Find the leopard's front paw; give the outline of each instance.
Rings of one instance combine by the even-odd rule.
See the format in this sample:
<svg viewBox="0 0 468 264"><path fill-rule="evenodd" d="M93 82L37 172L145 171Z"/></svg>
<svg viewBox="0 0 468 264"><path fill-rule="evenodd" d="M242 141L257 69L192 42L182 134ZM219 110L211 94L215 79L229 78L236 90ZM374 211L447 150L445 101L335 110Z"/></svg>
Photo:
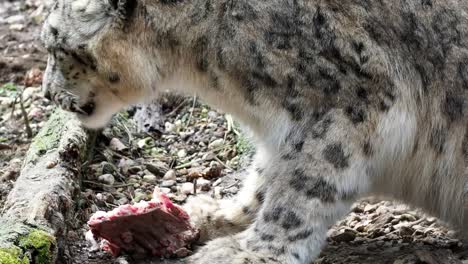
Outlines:
<svg viewBox="0 0 468 264"><path fill-rule="evenodd" d="M48 91L48 97L58 106L63 110L84 115L89 115L93 112L95 107L93 102L85 103L87 104L80 105L79 100L79 98L72 94L66 91L62 91L52 92Z"/></svg>
<svg viewBox="0 0 468 264"><path fill-rule="evenodd" d="M219 238L209 242L198 250L196 254L189 258L188 264L255 264L260 263L274 264L285 263L274 256L270 256L259 252L255 252L251 250L244 248L236 237L230 236L228 237Z"/></svg>

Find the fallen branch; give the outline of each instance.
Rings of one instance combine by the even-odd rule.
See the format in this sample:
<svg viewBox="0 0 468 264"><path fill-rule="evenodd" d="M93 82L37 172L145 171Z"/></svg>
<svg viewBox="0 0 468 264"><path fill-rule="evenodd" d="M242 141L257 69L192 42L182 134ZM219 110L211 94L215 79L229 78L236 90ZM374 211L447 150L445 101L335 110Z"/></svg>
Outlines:
<svg viewBox="0 0 468 264"><path fill-rule="evenodd" d="M87 156L87 151L92 143L90 135L86 130L81 127L79 120L71 114L58 110L53 113L44 127L34 139L26 155L20 174L13 189L8 196L0 218L0 263L11 263L2 261L2 257L9 260L13 258L24 264L25 259L30 263L54 263L59 256L60 245L68 230L67 219L71 219L75 210L73 201L75 194L79 193L81 164Z"/></svg>

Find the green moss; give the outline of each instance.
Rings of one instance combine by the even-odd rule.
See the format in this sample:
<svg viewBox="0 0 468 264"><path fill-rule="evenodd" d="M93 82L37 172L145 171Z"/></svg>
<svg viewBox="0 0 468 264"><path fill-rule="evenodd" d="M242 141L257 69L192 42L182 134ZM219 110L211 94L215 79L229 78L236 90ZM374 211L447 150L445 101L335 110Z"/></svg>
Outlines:
<svg viewBox="0 0 468 264"><path fill-rule="evenodd" d="M48 151L57 148L59 145L62 134L66 128L65 123L68 119L63 115L67 114L61 110L58 110L52 114L48 122L40 132L34 139L27 154L26 162L33 162L39 157L43 155Z"/></svg>
<svg viewBox="0 0 468 264"><path fill-rule="evenodd" d="M1 86L0 87L0 96L15 97L17 93L17 88L15 84L11 83L7 83Z"/></svg>
<svg viewBox="0 0 468 264"><path fill-rule="evenodd" d="M42 264L48 264L52 263L53 259L51 252L56 245L56 241L54 237L47 233L41 230L33 230L26 236L20 239L19 244L20 247L27 251L32 251L32 255L34 259L32 261L33 263Z"/></svg>
<svg viewBox="0 0 468 264"><path fill-rule="evenodd" d="M13 248L11 249L0 249L0 263L3 264L29 264L29 260L26 256L22 257L22 254L21 249L17 248Z"/></svg>

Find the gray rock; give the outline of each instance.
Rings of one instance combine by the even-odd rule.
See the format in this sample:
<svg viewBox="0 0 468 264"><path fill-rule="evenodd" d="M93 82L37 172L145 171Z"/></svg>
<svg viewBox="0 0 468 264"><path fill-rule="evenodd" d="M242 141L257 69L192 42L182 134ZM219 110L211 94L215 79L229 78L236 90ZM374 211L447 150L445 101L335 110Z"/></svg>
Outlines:
<svg viewBox="0 0 468 264"><path fill-rule="evenodd" d="M163 178L163 180L176 180L176 172L174 170L170 170L166 172Z"/></svg>
<svg viewBox="0 0 468 264"><path fill-rule="evenodd" d="M176 183L176 181L174 180L166 180L162 182L160 186L163 187L169 188L170 187L175 185Z"/></svg>
<svg viewBox="0 0 468 264"><path fill-rule="evenodd" d="M187 183L183 183L181 187L181 193L184 194L188 195L189 194L193 194L194 192L194 184L189 182L185 182Z"/></svg>
<svg viewBox="0 0 468 264"><path fill-rule="evenodd" d="M157 177L156 176L149 174L151 175L147 175L143 176L143 181L150 183L155 183L157 181Z"/></svg>
<svg viewBox="0 0 468 264"><path fill-rule="evenodd" d="M101 182L108 185L113 185L115 183L115 179L113 175L111 174L105 174L100 176L99 175L98 180Z"/></svg>

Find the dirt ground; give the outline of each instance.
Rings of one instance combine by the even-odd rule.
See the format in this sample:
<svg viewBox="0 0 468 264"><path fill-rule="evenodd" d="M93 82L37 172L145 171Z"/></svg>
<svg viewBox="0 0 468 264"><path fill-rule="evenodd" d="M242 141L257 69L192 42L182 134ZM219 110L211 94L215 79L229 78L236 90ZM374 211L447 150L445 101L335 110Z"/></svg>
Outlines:
<svg viewBox="0 0 468 264"><path fill-rule="evenodd" d="M153 260L136 261L125 255L116 259L101 251L92 251L83 237L87 229L86 222L90 215L99 210L110 210L120 205L150 199L154 187L158 186L176 203L183 204L189 196L205 192L219 199L231 197L238 192L245 168L254 150L235 122L227 115L214 111L195 98L183 98L168 96L154 105L136 107L117 115L111 125L99 133L94 155L83 170L84 174L82 194L76 201L77 209L74 219L70 219L69 243L61 246L59 263L183 263L183 260ZM4 200L17 178L23 157L32 138L43 125L54 106L42 96L40 89L40 77L45 67L46 55L38 40L41 24L46 13L46 7L43 0L0 1L0 211ZM365 263L414 264L459 263L468 264L468 245L455 238L455 234L436 219L397 203L368 198L354 205L349 215L330 229L327 239L328 243L320 257L315 263ZM31 129L30 136L26 131L26 118ZM21 101L24 108L21 112Z"/></svg>

